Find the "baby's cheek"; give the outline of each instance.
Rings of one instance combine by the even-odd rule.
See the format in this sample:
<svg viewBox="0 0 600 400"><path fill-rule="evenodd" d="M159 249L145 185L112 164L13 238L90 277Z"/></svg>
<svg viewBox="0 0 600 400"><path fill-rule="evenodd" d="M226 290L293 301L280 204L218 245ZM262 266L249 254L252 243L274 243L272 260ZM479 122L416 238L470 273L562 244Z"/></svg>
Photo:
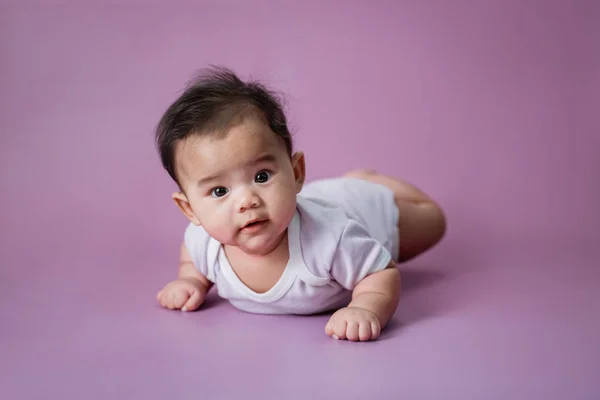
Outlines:
<svg viewBox="0 0 600 400"><path fill-rule="evenodd" d="M273 210L274 214L274 218L280 222L285 225L293 218L295 211L296 207L296 203L295 198L290 198L286 196L282 196L274 200L273 204L274 204Z"/></svg>
<svg viewBox="0 0 600 400"><path fill-rule="evenodd" d="M204 227L210 236L222 243L228 244L233 240L233 236L234 230L232 224L230 220L226 218L220 218L216 214L211 218L210 218L204 222Z"/></svg>

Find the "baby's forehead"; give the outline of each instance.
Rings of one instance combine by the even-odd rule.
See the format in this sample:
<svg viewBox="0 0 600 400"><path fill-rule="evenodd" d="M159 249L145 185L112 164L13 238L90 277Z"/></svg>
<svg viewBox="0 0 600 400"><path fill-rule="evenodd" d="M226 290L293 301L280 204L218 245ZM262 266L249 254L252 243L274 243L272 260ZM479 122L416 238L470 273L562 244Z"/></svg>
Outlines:
<svg viewBox="0 0 600 400"><path fill-rule="evenodd" d="M268 151L278 151L286 148L281 143L281 139L267 127L265 129L251 128L244 126L237 126L231 128L224 132L210 132L197 134L193 134L184 140L180 142L178 148L181 153L190 153L196 156L209 156L215 153L223 155L236 154L241 155L245 154L250 155L254 153Z"/></svg>
<svg viewBox="0 0 600 400"><path fill-rule="evenodd" d="M258 158L270 155L274 162L287 154L283 141L267 127L266 129L259 126L240 125L232 128L224 133L214 133L194 134L179 142L175 147L175 157L178 170L189 176L195 175L198 171L231 169L249 164Z"/></svg>

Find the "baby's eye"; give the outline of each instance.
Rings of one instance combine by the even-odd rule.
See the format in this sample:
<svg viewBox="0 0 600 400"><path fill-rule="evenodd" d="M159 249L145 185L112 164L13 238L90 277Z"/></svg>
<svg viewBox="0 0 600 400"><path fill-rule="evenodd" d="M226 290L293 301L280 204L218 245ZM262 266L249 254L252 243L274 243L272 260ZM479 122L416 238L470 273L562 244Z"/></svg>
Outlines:
<svg viewBox="0 0 600 400"><path fill-rule="evenodd" d="M218 198L223 196L227 194L228 193L228 189L224 187L215 187L211 192L212 197L214 197Z"/></svg>
<svg viewBox="0 0 600 400"><path fill-rule="evenodd" d="M271 177L271 173L267 171L261 171L255 175L255 182L258 183L263 183L267 182L270 178Z"/></svg>

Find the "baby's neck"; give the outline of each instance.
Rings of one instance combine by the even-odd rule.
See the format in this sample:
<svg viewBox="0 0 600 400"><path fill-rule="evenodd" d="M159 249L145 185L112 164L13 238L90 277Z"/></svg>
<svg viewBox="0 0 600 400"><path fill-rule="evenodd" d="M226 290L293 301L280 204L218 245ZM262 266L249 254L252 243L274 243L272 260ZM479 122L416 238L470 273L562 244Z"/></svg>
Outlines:
<svg viewBox="0 0 600 400"><path fill-rule="evenodd" d="M232 269L242 283L252 290L258 293L264 293L274 287L281 278L289 263L289 254L287 234L284 234L277 244L271 251L261 254L249 254L237 247L224 247L225 254Z"/></svg>

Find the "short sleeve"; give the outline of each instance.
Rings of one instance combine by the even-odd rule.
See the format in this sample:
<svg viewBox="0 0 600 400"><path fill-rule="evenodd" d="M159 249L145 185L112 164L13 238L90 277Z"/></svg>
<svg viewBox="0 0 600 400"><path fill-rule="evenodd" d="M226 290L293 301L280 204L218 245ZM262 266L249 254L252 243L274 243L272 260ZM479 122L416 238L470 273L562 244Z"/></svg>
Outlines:
<svg viewBox="0 0 600 400"><path fill-rule="evenodd" d="M364 227L354 220L350 220L343 231L333 258L331 268L330 274L340 285L349 290L353 290L356 285L369 274L385 269L391 261L391 256L388 250L379 242L370 236Z"/></svg>
<svg viewBox="0 0 600 400"><path fill-rule="evenodd" d="M210 265L213 260L211 260L209 248L211 239L207 232L201 227L190 223L186 229L184 235L184 243L188 252L191 257L196 269L210 281L214 283L214 266Z"/></svg>

